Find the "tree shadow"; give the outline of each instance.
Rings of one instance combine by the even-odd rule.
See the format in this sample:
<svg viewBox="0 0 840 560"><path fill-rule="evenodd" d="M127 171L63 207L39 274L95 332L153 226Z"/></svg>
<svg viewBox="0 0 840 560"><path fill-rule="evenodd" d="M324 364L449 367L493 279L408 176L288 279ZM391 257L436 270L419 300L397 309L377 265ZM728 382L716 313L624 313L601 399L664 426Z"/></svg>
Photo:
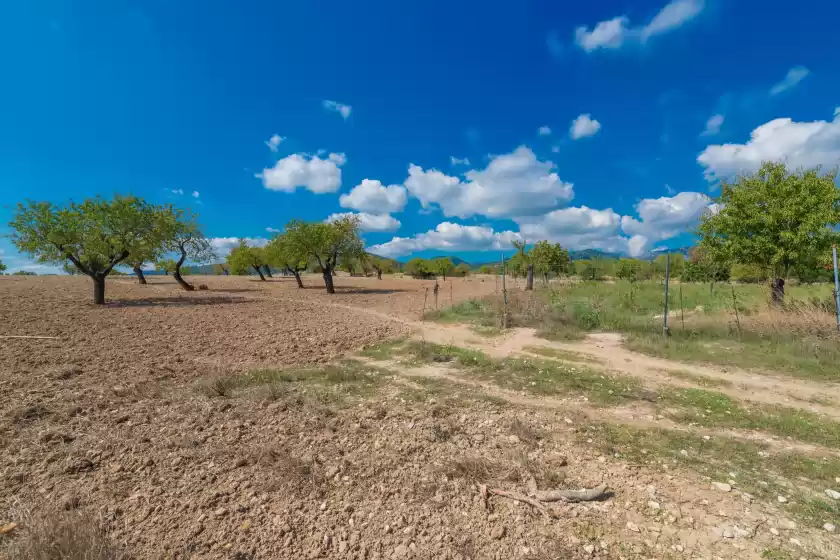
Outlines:
<svg viewBox="0 0 840 560"><path fill-rule="evenodd" d="M146 307L184 307L210 305L222 305L246 303L252 300L236 297L214 296L209 297L201 296L199 297L154 297L135 300L123 300L107 302L104 307L115 308Z"/></svg>
<svg viewBox="0 0 840 560"><path fill-rule="evenodd" d="M416 290L404 289L388 289L370 288L348 287L335 286L336 295L345 294L368 294L372 295L401 293L410 292L416 292ZM302 289L310 290L323 291L326 293L324 286L312 285L305 285Z"/></svg>
<svg viewBox="0 0 840 560"><path fill-rule="evenodd" d="M218 287L216 288L212 288L207 291L214 292L234 293L253 292L260 291L255 288L230 288Z"/></svg>

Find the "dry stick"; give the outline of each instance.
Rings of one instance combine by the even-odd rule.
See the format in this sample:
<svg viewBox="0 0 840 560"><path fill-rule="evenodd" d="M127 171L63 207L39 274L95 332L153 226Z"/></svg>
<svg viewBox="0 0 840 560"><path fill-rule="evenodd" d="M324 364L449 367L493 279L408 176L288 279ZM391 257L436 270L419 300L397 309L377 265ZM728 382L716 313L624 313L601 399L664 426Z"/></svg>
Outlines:
<svg viewBox="0 0 840 560"><path fill-rule="evenodd" d="M560 518L559 514L550 510L543 504L537 500L515 492L509 492L501 489L493 488L486 490L491 494L507 498L524 503L529 504L536 508L547 518Z"/></svg>
<svg viewBox="0 0 840 560"><path fill-rule="evenodd" d="M5 339L60 339L60 337L51 336L17 335L0 335L0 338Z"/></svg>
<svg viewBox="0 0 840 560"><path fill-rule="evenodd" d="M733 306L735 314L737 329L738 329L739 339L741 338L741 329L738 311L737 305L737 301L734 286L732 286Z"/></svg>
<svg viewBox="0 0 840 560"><path fill-rule="evenodd" d="M572 503L578 502L593 501L603 498L607 491L607 485L602 484L594 488L581 490L560 490L540 491L534 492L534 497L541 502L549 502L562 501Z"/></svg>

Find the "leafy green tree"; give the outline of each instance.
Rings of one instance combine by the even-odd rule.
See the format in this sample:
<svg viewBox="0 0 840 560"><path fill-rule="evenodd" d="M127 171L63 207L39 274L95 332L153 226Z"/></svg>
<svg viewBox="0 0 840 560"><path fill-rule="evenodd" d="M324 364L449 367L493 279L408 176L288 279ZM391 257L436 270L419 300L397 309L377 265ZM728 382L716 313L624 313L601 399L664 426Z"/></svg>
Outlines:
<svg viewBox="0 0 840 560"><path fill-rule="evenodd" d="M494 268L486 264L479 267L479 273L482 274L494 274L497 272Z"/></svg>
<svg viewBox="0 0 840 560"><path fill-rule="evenodd" d="M432 260L429 265L430 271L437 275L441 275L444 281L445 281L448 274L450 274L454 268L454 265L450 257L441 257Z"/></svg>
<svg viewBox="0 0 840 560"><path fill-rule="evenodd" d="M377 274L377 278L381 280L383 273L388 274L392 274L398 267L397 263L391 259L384 258L368 253L366 253L362 261L375 270Z"/></svg>
<svg viewBox="0 0 840 560"><path fill-rule="evenodd" d="M63 272L69 275L74 275L72 276L83 274L75 265L70 262L65 262L62 266Z"/></svg>
<svg viewBox="0 0 840 560"><path fill-rule="evenodd" d="M156 238L153 216L157 209L137 197L116 195L111 201L98 197L60 207L47 202L29 202L19 205L10 225L14 232L10 237L18 250L34 256L41 262L62 264L69 260L77 268L92 279L94 286L94 303L100 305L105 303L105 279L117 265L123 262L134 252Z"/></svg>
<svg viewBox="0 0 840 560"><path fill-rule="evenodd" d="M547 283L549 274L553 273L557 275L568 271L571 262L568 251L562 248L559 243L552 244L545 240L536 243L531 250L531 260L535 271L543 276L545 283Z"/></svg>
<svg viewBox="0 0 840 560"><path fill-rule="evenodd" d="M19 270L11 274L13 276L37 276L37 273L30 271L23 270Z"/></svg>
<svg viewBox="0 0 840 560"><path fill-rule="evenodd" d="M628 280L634 282L638 280L641 274L641 263L636 259L620 259L616 271L616 277L624 280Z"/></svg>
<svg viewBox="0 0 840 560"><path fill-rule="evenodd" d="M836 171L824 174L818 169L790 172L783 163L764 163L757 173L740 176L734 183L722 182L717 212L706 214L700 226L701 245L717 260L752 265L772 271L774 279L774 300L781 301L784 295L783 280L795 266L803 264L828 250L840 237L835 228L840 222L840 190L835 183Z"/></svg>
<svg viewBox="0 0 840 560"><path fill-rule="evenodd" d="M284 233L273 238L262 251L268 264L272 265L276 268L288 271L292 273L296 280L298 288L304 288L300 273L306 270L308 266L307 254L303 252L300 247L291 243L287 235Z"/></svg>
<svg viewBox="0 0 840 560"><path fill-rule="evenodd" d="M729 262L725 261L720 253L711 253L702 246L695 246L689 253L689 259L685 264L683 272L680 279L687 282L701 282L705 283L726 282L730 279L731 273L731 266Z"/></svg>
<svg viewBox="0 0 840 560"><path fill-rule="evenodd" d="M147 263L154 262L160 259L166 250L167 245L175 235L179 226L178 220L183 214L170 206L156 208L145 217L150 221L148 225L154 233L139 243L126 260L127 264L131 267L140 284L147 284L142 268Z"/></svg>
<svg viewBox="0 0 840 560"><path fill-rule="evenodd" d="M534 267L533 265L531 251L527 250L527 241L513 241L513 246L517 251L516 258L517 262L521 263L520 267L524 266L526 273L526 283L525 290L533 290L533 279Z"/></svg>
<svg viewBox="0 0 840 560"><path fill-rule="evenodd" d="M455 267L452 273L455 276L464 277L468 276L471 272L470 266L466 263L461 263Z"/></svg>
<svg viewBox="0 0 840 560"><path fill-rule="evenodd" d="M685 268L686 261L685 257L680 253L671 253L670 255L669 274L670 278L680 278ZM657 255L652 264L652 272L651 277L664 278L666 269L666 260L668 256L667 254Z"/></svg>
<svg viewBox="0 0 840 560"><path fill-rule="evenodd" d="M261 248L249 246L245 239L240 239L238 246L232 249L230 253L227 257L227 262L232 273L238 275L246 275L252 269L257 273L261 281L265 281L265 277L263 273L263 268L266 263L265 254Z"/></svg>
<svg viewBox="0 0 840 560"><path fill-rule="evenodd" d="M183 279L181 269L187 259L195 263L206 263L216 258L211 242L201 231L193 216L187 218L181 210L176 212L173 230L168 237L165 248L168 251L178 253L179 257L172 271L173 278L187 291L193 291L194 287Z"/></svg>
<svg viewBox="0 0 840 560"><path fill-rule="evenodd" d="M166 275L174 273L176 267L176 263L174 259L160 259L155 262L155 266L156 270L160 270Z"/></svg>
<svg viewBox="0 0 840 560"><path fill-rule="evenodd" d="M410 275L415 278L428 278L436 273L431 268L430 261L420 258L413 258L406 263L404 267L404 273Z"/></svg>
<svg viewBox="0 0 840 560"><path fill-rule="evenodd" d="M0 259L0 275L4 274L4 273L7 269L7 267Z"/></svg>
<svg viewBox="0 0 840 560"><path fill-rule="evenodd" d="M307 259L314 261L321 270L327 293L335 293L333 274L338 263L346 259L350 260L359 258L364 253L364 245L359 235L359 223L358 218L348 216L332 222L306 222L295 220L286 225L285 232L289 242L297 254L305 255Z"/></svg>

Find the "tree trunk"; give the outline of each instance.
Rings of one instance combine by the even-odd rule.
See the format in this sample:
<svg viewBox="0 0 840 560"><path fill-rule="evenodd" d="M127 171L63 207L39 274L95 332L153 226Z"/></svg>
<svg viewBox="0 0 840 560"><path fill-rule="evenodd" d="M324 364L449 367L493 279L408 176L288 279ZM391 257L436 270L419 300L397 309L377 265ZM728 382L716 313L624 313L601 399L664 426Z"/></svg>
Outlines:
<svg viewBox="0 0 840 560"><path fill-rule="evenodd" d="M96 275L91 277L93 281L94 285L94 304L99 305L104 305L105 301L105 276Z"/></svg>
<svg viewBox="0 0 840 560"><path fill-rule="evenodd" d="M265 273L268 278L273 278L269 265L265 265L264 267Z"/></svg>
<svg viewBox="0 0 840 560"><path fill-rule="evenodd" d="M138 283L141 284L147 284L144 274L142 270L139 266L135 266L137 267L133 267L133 270L138 279Z"/></svg>
<svg viewBox="0 0 840 560"><path fill-rule="evenodd" d="M548 282L548 273L545 273L543 274L544 282L547 286Z"/></svg>
<svg viewBox="0 0 840 560"><path fill-rule="evenodd" d="M527 278L526 283L525 290L533 290L534 280L534 274L533 265L529 264L527 268Z"/></svg>
<svg viewBox="0 0 840 560"><path fill-rule="evenodd" d="M785 289L785 283L784 279L778 278L771 281L771 301L774 306L780 306L784 305Z"/></svg>
<svg viewBox="0 0 840 560"><path fill-rule="evenodd" d="M335 292L333 280L333 272L332 265L327 264L323 270L323 276L325 283L327 293L334 294Z"/></svg>
<svg viewBox="0 0 840 560"><path fill-rule="evenodd" d="M252 265L252 266L258 274L261 281L265 281L265 278L262 271L260 266Z"/></svg>
<svg viewBox="0 0 840 560"><path fill-rule="evenodd" d="M382 272L381 268L377 268L376 270L377 274L377 279L380 280L382 279Z"/></svg>
<svg viewBox="0 0 840 560"><path fill-rule="evenodd" d="M180 273L180 266L173 274L174 278L183 289L187 291L194 291L194 287L183 279Z"/></svg>
<svg viewBox="0 0 840 560"><path fill-rule="evenodd" d="M304 288L300 274L297 270L292 271L296 280L298 288Z"/></svg>

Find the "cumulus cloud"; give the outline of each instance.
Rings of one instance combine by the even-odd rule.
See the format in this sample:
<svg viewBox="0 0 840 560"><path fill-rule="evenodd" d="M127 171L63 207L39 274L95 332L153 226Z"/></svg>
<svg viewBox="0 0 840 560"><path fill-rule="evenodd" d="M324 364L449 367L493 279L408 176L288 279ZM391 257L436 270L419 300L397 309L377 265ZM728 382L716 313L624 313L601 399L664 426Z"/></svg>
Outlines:
<svg viewBox="0 0 840 560"><path fill-rule="evenodd" d="M265 230L270 233L282 233L283 230L271 227L266 227Z"/></svg>
<svg viewBox="0 0 840 560"><path fill-rule="evenodd" d="M333 213L324 221L331 222L347 217L356 217L359 221L359 229L364 232L390 232L398 230L401 225L400 221L388 214L372 214L364 212L358 213Z"/></svg>
<svg viewBox="0 0 840 560"><path fill-rule="evenodd" d="M832 121L796 122L789 118L779 118L764 124L752 131L749 141L744 144L709 145L698 157L697 161L704 167L707 179L713 181L727 178L742 172L755 172L764 161L784 161L789 167L810 169L818 166L833 167L840 164L840 108L837 109Z"/></svg>
<svg viewBox="0 0 840 560"><path fill-rule="evenodd" d="M209 240L214 251L218 257L223 258L227 256L233 248L239 245L240 239L243 239L238 237L217 237L211 238ZM264 247L269 241L268 239L261 237L248 237L244 238L248 246Z"/></svg>
<svg viewBox="0 0 840 560"><path fill-rule="evenodd" d="M702 134L704 136L709 136L718 134L725 119L724 115L720 114L716 114L709 118L706 124L706 128Z"/></svg>
<svg viewBox="0 0 840 560"><path fill-rule="evenodd" d="M522 146L510 153L493 157L485 169L467 171L465 181L433 169L428 171L413 164L409 166L409 176L404 184L410 194L417 198L425 208L434 205L439 206L445 215L465 218L476 215L482 215L494 218L535 215L569 201L573 196L573 185L561 180L555 171L555 165L549 161L540 161L529 148Z"/></svg>
<svg viewBox="0 0 840 560"><path fill-rule="evenodd" d="M571 250L595 249L616 253L628 253L628 239L620 235L621 216L611 209L599 210L582 206L555 210L539 217L529 218L517 218L521 235L526 239L533 241L544 239L558 243Z"/></svg>
<svg viewBox="0 0 840 560"><path fill-rule="evenodd" d="M811 73L805 66L799 66L790 69L783 80L773 86L769 92L771 96L775 96L787 91L795 87Z"/></svg>
<svg viewBox="0 0 840 560"><path fill-rule="evenodd" d="M654 36L668 33L682 26L697 17L703 10L705 6L704 0L673 0L659 11L645 26L632 26L627 16L620 16L600 22L591 30L586 26L580 26L575 31L575 39L577 44L588 53L600 49L618 49L628 44L644 44Z"/></svg>
<svg viewBox="0 0 840 560"><path fill-rule="evenodd" d="M599 121L592 119L590 114L580 114L572 123L570 129L570 135L572 139L576 140L597 134L601 127Z"/></svg>
<svg viewBox="0 0 840 560"><path fill-rule="evenodd" d="M457 158L451 155L450 160L452 166L463 165L468 166L470 163L468 158Z"/></svg>
<svg viewBox="0 0 840 560"><path fill-rule="evenodd" d="M635 207L639 219L628 216L622 217L621 223L622 231L631 236L642 236L650 242L660 241L672 238L693 228L699 221L701 216L707 211L712 202L710 198L704 194L695 192L681 192L671 197L663 197L655 199L643 199Z"/></svg>
<svg viewBox="0 0 840 560"><path fill-rule="evenodd" d="M341 167L346 161L344 154L338 153L331 153L325 158L304 154L293 154L278 160L272 168L268 168L254 176L261 179L265 188L285 192L293 192L298 188L305 188L316 194L330 193L338 190L341 185Z"/></svg>
<svg viewBox="0 0 840 560"><path fill-rule="evenodd" d="M273 134L269 139L270 140L265 141L266 146L273 152L277 152L280 144L285 140L285 137L282 137L277 134Z"/></svg>
<svg viewBox="0 0 840 560"><path fill-rule="evenodd" d="M436 229L423 232L411 237L394 237L391 241L369 247L368 251L374 254L391 258L403 256L426 250L435 250L456 252L465 251L511 250L512 241L521 239L520 234L510 231L497 232L492 228L488 227L463 225L451 222L444 222L437 225Z"/></svg>
<svg viewBox="0 0 840 560"><path fill-rule="evenodd" d="M551 128L547 126L543 126L538 129L538 134L541 136L547 136L551 134L552 132Z"/></svg>
<svg viewBox="0 0 840 560"><path fill-rule="evenodd" d="M199 198L200 196L200 195L199 191L195 190L191 193L194 198Z"/></svg>
<svg viewBox="0 0 840 560"><path fill-rule="evenodd" d="M174 194L178 195L182 195L184 194L184 190L179 188L177 189L170 189L170 191Z"/></svg>
<svg viewBox="0 0 840 560"><path fill-rule="evenodd" d="M407 201L406 189L401 185L384 186L379 180L364 179L360 184L356 186L348 193L340 196L340 205L345 208L349 208L363 212L378 214L385 214L402 211Z"/></svg>
<svg viewBox="0 0 840 560"><path fill-rule="evenodd" d="M327 110L339 113L345 121L350 115L352 110L351 106L334 101L330 100L322 100L322 106Z"/></svg>

